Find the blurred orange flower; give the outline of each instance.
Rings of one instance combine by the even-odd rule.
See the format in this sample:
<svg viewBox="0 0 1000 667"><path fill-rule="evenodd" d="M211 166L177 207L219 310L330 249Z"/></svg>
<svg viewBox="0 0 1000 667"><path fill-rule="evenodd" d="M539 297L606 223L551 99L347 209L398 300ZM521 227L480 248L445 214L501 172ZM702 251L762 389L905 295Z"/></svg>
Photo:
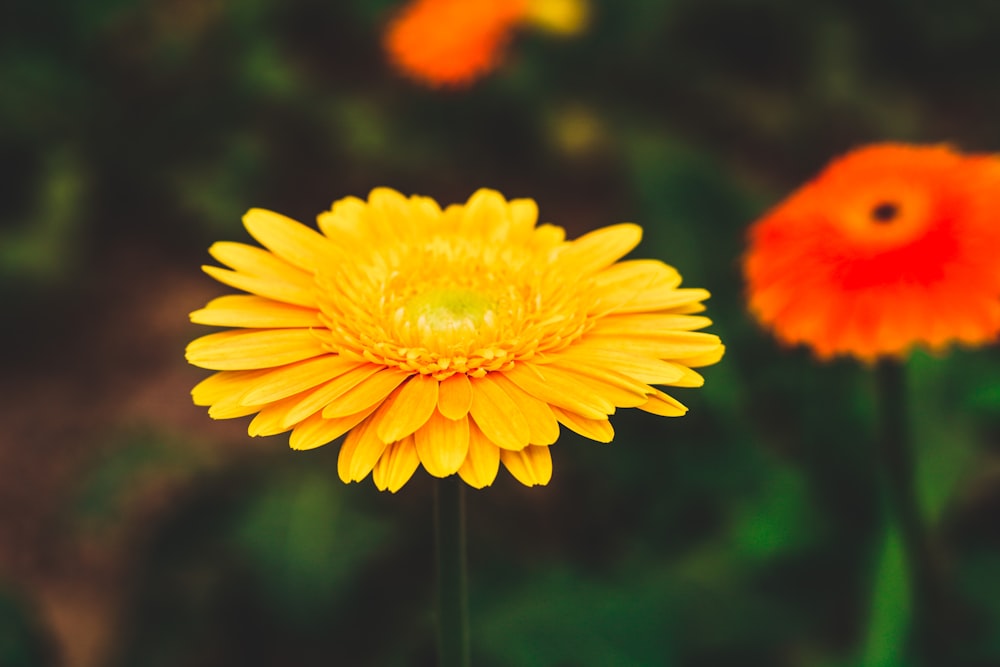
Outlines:
<svg viewBox="0 0 1000 667"><path fill-rule="evenodd" d="M391 60L401 71L431 86L459 86L468 84L497 65L514 28L521 23L531 23L551 32L571 34L580 30L586 21L587 5L583 0L414 0L401 10L389 24L384 37L384 44Z"/></svg>
<svg viewBox="0 0 1000 667"><path fill-rule="evenodd" d="M918 343L938 349L952 342L976 345L995 339L1000 329L1000 158L984 155L963 155L945 146L881 144L860 148L834 161L818 176L752 225L744 266L750 311L785 344L807 344L821 358L848 354L869 362L882 355L900 356Z"/></svg>

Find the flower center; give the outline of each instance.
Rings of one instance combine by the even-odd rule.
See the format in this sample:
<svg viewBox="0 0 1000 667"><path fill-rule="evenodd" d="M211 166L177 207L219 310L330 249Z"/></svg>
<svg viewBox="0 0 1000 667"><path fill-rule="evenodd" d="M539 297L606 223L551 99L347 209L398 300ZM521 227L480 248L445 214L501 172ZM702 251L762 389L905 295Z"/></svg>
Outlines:
<svg viewBox="0 0 1000 667"><path fill-rule="evenodd" d="M496 304L494 300L474 290L452 287L434 287L410 297L403 306L403 319L412 325L424 336L454 342L458 339L473 337L486 328L492 328L496 322Z"/></svg>
<svg viewBox="0 0 1000 667"><path fill-rule="evenodd" d="M880 203L873 207L871 214L872 220L878 224L884 224L891 223L899 214L899 209L898 205L892 202L885 201Z"/></svg>

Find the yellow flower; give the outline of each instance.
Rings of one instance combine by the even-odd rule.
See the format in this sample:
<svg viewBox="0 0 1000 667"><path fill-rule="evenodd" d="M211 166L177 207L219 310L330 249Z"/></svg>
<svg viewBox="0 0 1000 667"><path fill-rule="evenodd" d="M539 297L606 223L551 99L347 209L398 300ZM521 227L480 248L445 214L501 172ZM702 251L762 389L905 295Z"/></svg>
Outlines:
<svg viewBox="0 0 1000 667"><path fill-rule="evenodd" d="M191 314L193 323L236 328L196 339L187 347L188 362L217 372L193 388L194 401L219 419L255 414L248 431L253 436L290 432L292 449L313 449L346 434L337 463L343 481L362 481L370 472L378 489L399 490L421 464L434 477L459 476L477 489L493 483L501 461L523 485L547 484L553 471L549 447L559 438L559 424L590 439L608 443L614 436L608 417L618 407L636 407L658 415L680 416L687 408L652 385L700 386L703 378L690 368L718 362L724 350L717 336L697 331L711 322L698 314L709 295L704 289L678 288L681 278L674 269L656 260L617 261L639 243L642 229L633 224L612 225L567 243L562 227L537 223L537 205L530 199L506 200L497 191L479 190L464 204L441 209L434 200L379 188L366 201L348 196L318 217L319 233L277 213L253 208L243 219L248 232L267 249L227 241L214 244L209 252L232 270L207 265L203 270L221 282L251 294L222 296Z"/></svg>

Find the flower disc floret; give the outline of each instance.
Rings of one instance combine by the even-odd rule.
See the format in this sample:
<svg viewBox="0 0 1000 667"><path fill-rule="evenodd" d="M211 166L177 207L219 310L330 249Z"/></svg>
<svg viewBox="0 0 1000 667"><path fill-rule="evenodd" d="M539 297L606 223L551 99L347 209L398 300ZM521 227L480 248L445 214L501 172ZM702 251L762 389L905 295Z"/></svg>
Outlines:
<svg viewBox="0 0 1000 667"><path fill-rule="evenodd" d="M254 209L243 219L247 229L266 249L235 243L215 243L210 252L230 269L204 267L217 280L250 294L219 297L191 315L194 322L235 329L204 336L189 344L186 356L192 364L217 371L193 389L194 400L217 419L256 414L248 429L252 436L291 431L290 446L308 450L347 434L339 454L339 473L344 481L359 481L371 473L379 489L398 490L421 465L437 478L457 474L477 489L492 484L501 462L522 484L546 484L552 475L550 447L559 437L559 425L604 443L614 436L608 417L619 407L636 407L658 415L680 416L687 408L652 385L698 386L703 380L692 368L717 362L724 349L716 336L696 331L711 323L699 314L707 291L681 288L679 274L656 260L617 261L637 245L642 231L631 223L605 227L568 243L561 227L537 223L537 206L529 199L507 201L496 191L480 190L465 203L441 209L433 200L379 188L365 201L349 196L318 217L319 233L276 213Z"/></svg>

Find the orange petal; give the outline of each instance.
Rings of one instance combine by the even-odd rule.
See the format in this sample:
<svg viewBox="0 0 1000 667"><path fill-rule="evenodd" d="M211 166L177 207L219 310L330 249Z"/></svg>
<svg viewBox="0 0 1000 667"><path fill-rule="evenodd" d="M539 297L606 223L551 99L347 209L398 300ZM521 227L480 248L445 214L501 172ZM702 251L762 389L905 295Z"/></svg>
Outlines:
<svg viewBox="0 0 1000 667"><path fill-rule="evenodd" d="M415 446L413 437L407 437L388 446L376 464L372 472L374 484L381 491L388 490L393 493L397 492L412 476L421 463Z"/></svg>
<svg viewBox="0 0 1000 667"><path fill-rule="evenodd" d="M586 418L558 408L552 408L555 418L569 429L582 436L603 443L612 442L614 435L613 427L607 419L599 420Z"/></svg>
<svg viewBox="0 0 1000 667"><path fill-rule="evenodd" d="M516 403L509 397L495 381L491 373L481 378L471 380L473 395L470 413L478 426L489 439L501 448L519 450L528 445L530 434L530 429L527 420Z"/></svg>
<svg viewBox="0 0 1000 667"><path fill-rule="evenodd" d="M383 441L391 443L410 435L425 424L435 410L438 400L438 388L439 382L430 376L418 374L410 378L395 394L387 409L385 416L379 423L378 434Z"/></svg>
<svg viewBox="0 0 1000 667"><path fill-rule="evenodd" d="M427 422L414 435L416 449L422 463L429 473L436 477L445 477L458 471L465 461L469 449L470 435L469 421L467 417L457 420L451 420L442 416L436 410Z"/></svg>
<svg viewBox="0 0 1000 667"><path fill-rule="evenodd" d="M468 413L472 400L472 388L468 376L463 373L457 373L440 382L438 401L438 409L442 415L450 419L460 419Z"/></svg>
<svg viewBox="0 0 1000 667"><path fill-rule="evenodd" d="M498 472L500 459L500 449L489 440L473 422L469 422L469 447L467 457L457 472L465 482L475 488L483 488L492 484Z"/></svg>
<svg viewBox="0 0 1000 667"><path fill-rule="evenodd" d="M499 450L500 458L511 474L520 482L526 486L545 485L551 480L552 472L552 465L551 454L548 446L538 446L530 445L522 450L516 451L503 449Z"/></svg>

